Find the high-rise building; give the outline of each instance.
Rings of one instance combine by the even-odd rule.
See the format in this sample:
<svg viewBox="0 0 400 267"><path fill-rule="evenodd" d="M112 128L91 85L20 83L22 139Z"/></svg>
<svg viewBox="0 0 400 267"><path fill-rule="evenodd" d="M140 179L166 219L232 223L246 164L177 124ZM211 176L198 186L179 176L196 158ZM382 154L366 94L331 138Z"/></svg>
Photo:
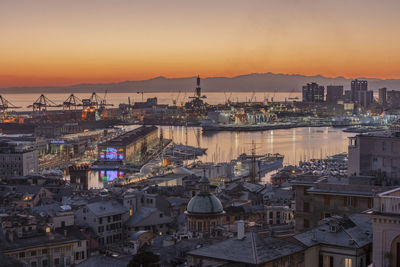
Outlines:
<svg viewBox="0 0 400 267"><path fill-rule="evenodd" d="M360 80L354 79L356 80L351 81L351 100L353 101L357 101L356 92L359 91L367 91L368 89L368 82L365 80Z"/></svg>
<svg viewBox="0 0 400 267"><path fill-rule="evenodd" d="M356 91L356 102L360 104L360 105L364 107L368 107L372 102L373 104L373 91L367 90L369 91Z"/></svg>
<svg viewBox="0 0 400 267"><path fill-rule="evenodd" d="M312 82L314 83L308 83L307 85L303 86L302 90L303 102L323 102L324 100L324 86L321 86L316 83Z"/></svg>
<svg viewBox="0 0 400 267"><path fill-rule="evenodd" d="M388 104L387 103L387 88L379 88L379 104L384 105Z"/></svg>
<svg viewBox="0 0 400 267"><path fill-rule="evenodd" d="M393 108L400 108L400 91L390 90L392 91L387 91L386 99L387 105L388 107Z"/></svg>
<svg viewBox="0 0 400 267"><path fill-rule="evenodd" d="M327 92L326 101L329 103L337 103L337 101L343 99L343 86L328 85L327 88Z"/></svg>

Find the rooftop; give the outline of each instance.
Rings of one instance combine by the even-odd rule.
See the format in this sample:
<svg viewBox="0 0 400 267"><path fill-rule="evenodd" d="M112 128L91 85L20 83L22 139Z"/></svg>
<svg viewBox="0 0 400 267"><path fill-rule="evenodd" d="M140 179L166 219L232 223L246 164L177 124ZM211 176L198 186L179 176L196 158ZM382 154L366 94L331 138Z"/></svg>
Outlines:
<svg viewBox="0 0 400 267"><path fill-rule="evenodd" d="M100 145L105 146L116 146L114 145L120 146L127 145L136 141L140 138L144 137L152 132L157 130L157 126L142 126L140 127L135 129L131 131L125 133L113 139L100 144Z"/></svg>
<svg viewBox="0 0 400 267"><path fill-rule="evenodd" d="M213 245L197 249L189 252L189 255L204 257L222 260L229 262L233 262L249 264L263 264L285 256L300 252L304 250L302 246L286 241L264 236L251 232L252 233L247 233L243 239L232 238Z"/></svg>

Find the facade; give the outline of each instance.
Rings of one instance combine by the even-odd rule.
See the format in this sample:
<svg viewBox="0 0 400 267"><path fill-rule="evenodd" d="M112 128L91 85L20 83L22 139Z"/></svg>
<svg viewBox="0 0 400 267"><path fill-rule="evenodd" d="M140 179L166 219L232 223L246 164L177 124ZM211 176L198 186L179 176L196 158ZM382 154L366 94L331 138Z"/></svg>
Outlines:
<svg viewBox="0 0 400 267"><path fill-rule="evenodd" d="M381 193L375 196L373 208L363 213L371 219L373 231L373 267L400 266L400 187L392 190Z"/></svg>
<svg viewBox="0 0 400 267"><path fill-rule="evenodd" d="M388 133L382 133L376 134L364 134L349 138L349 146L348 150L349 154L349 160L348 169L349 175L372 175L383 179L390 184L398 184L400 181L400 156L400 138L396 134Z"/></svg>
<svg viewBox="0 0 400 267"><path fill-rule="evenodd" d="M136 161L140 161L146 154L149 146L153 145L158 139L158 128L154 126L142 126L138 128L128 132L109 141L102 143L98 145L98 161L107 161L118 162L131 163Z"/></svg>
<svg viewBox="0 0 400 267"><path fill-rule="evenodd" d="M350 100L354 102L357 102L357 93L355 92L363 91L367 91L368 89L368 82L365 80L360 80L354 79L356 80L351 81L351 98Z"/></svg>
<svg viewBox="0 0 400 267"><path fill-rule="evenodd" d="M400 108L400 91L390 90L392 91L387 91L387 103L388 107L393 108Z"/></svg>
<svg viewBox="0 0 400 267"><path fill-rule="evenodd" d="M210 193L209 181L206 177L202 177L199 182L200 188L200 192L195 196L191 199L187 206L186 214L188 227L188 231L193 237L204 236L212 236L217 235L216 228L222 224L223 217L224 213L223 207L219 199Z"/></svg>
<svg viewBox="0 0 400 267"><path fill-rule="evenodd" d="M375 193L384 191L387 188L373 185L375 181L369 177L330 178L314 176L308 176L306 177L299 177L291 181L291 183L295 191L295 232L301 232L316 227L323 219L335 216L347 217L352 214L359 213L371 208L373 203L373 197Z"/></svg>
<svg viewBox="0 0 400 267"><path fill-rule="evenodd" d="M373 102L373 91L355 91L355 102L356 102L361 105L361 106L366 107L370 106Z"/></svg>
<svg viewBox="0 0 400 267"><path fill-rule="evenodd" d="M0 177L7 178L17 176L25 176L29 174L36 173L38 172L38 155L37 151L18 146L15 144L4 142L0 144Z"/></svg>
<svg viewBox="0 0 400 267"><path fill-rule="evenodd" d="M328 85L327 87L327 91L326 100L328 103L336 104L337 102L338 101L343 99L343 94L344 90L343 86Z"/></svg>
<svg viewBox="0 0 400 267"><path fill-rule="evenodd" d="M310 103L319 102L324 102L324 87L319 85L316 83L308 83L307 85L303 86L302 91L302 101L305 102L312 102Z"/></svg>
<svg viewBox="0 0 400 267"><path fill-rule="evenodd" d="M354 214L346 218L336 216L324 219L320 225L308 231L290 237L288 240L293 240L300 243L307 248L305 252L305 266L350 267L366 267L371 263L372 255L372 227L369 219L360 214Z"/></svg>
<svg viewBox="0 0 400 267"><path fill-rule="evenodd" d="M386 106L387 102L387 88L379 88L379 99L378 101L380 105Z"/></svg>
<svg viewBox="0 0 400 267"><path fill-rule="evenodd" d="M98 237L98 242L100 246L106 246L117 243L121 242L123 238L123 225L129 217L129 210L121 204L115 200L111 200L107 201L102 201L91 203L83 206L78 209L75 214L75 221L77 225L81 225L83 226L88 225L94 232Z"/></svg>

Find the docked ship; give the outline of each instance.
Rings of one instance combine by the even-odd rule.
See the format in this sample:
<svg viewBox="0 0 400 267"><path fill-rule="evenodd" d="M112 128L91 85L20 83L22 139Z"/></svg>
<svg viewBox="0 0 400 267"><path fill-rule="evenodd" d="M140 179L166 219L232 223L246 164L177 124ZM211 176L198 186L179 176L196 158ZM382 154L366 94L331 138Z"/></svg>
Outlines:
<svg viewBox="0 0 400 267"><path fill-rule="evenodd" d="M272 171L282 168L283 164L284 156L278 153L274 154L269 153L264 155L248 155L244 153L237 158L235 168L234 167L235 176L242 176L242 177L251 175L252 169L254 163L254 169L255 175L258 179L262 177L266 174Z"/></svg>

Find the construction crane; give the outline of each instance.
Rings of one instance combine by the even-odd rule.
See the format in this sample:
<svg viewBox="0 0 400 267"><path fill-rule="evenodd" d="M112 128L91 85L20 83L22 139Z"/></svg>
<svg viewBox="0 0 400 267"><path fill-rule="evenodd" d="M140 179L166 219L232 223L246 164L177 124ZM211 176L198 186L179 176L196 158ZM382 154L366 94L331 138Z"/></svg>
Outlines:
<svg viewBox="0 0 400 267"><path fill-rule="evenodd" d="M60 107L63 105L59 105L49 99L43 94L41 94L39 98L31 105L27 106L28 108L32 108L34 112L40 112L45 111L48 109L46 108L56 107Z"/></svg>
<svg viewBox="0 0 400 267"><path fill-rule="evenodd" d="M83 106L82 101L83 100L81 100L73 94L71 94L63 103L63 109L67 109L71 110L71 108L75 108Z"/></svg>
<svg viewBox="0 0 400 267"><path fill-rule="evenodd" d="M178 101L179 101L179 96L180 98L181 91L179 91L177 96L175 97L177 98L173 98L172 101L173 105L176 106Z"/></svg>
<svg viewBox="0 0 400 267"><path fill-rule="evenodd" d="M276 88L275 87L273 95L271 99L271 102L274 102L274 99L276 92L279 90Z"/></svg>

